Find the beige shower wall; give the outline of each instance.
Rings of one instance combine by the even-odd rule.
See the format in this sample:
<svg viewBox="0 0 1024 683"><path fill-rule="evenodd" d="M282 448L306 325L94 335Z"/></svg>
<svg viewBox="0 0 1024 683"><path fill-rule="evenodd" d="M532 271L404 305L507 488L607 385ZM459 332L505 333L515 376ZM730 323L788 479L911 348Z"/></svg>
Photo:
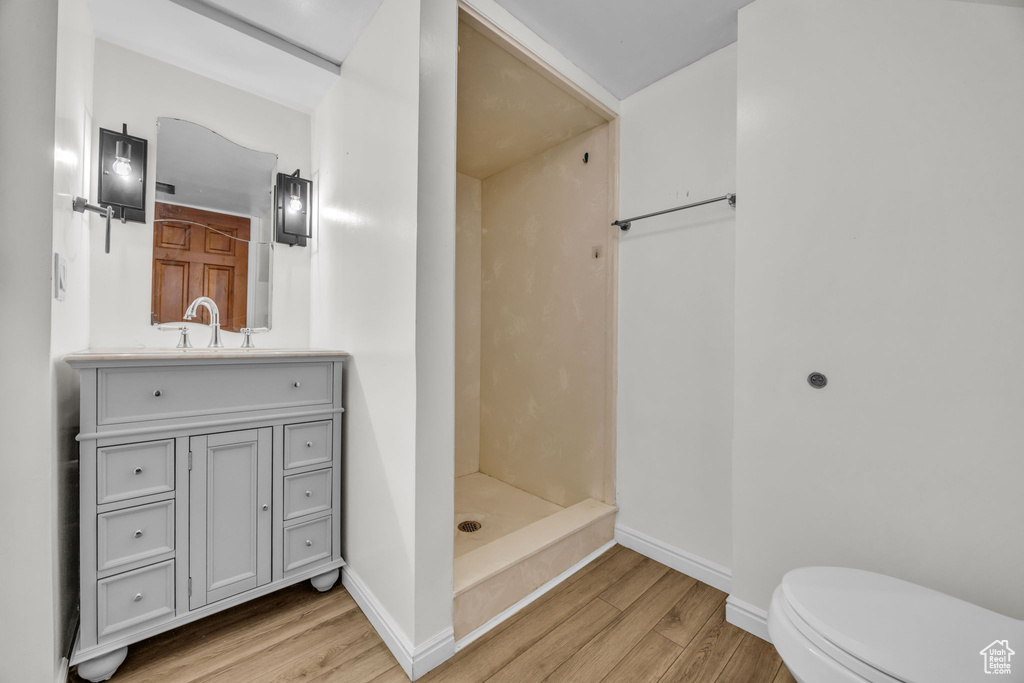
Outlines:
<svg viewBox="0 0 1024 683"><path fill-rule="evenodd" d="M605 420L609 362L608 277L610 157L609 126L604 124L484 180L482 184L481 324L480 443L480 471L562 506L569 506L589 497L604 501L605 482L611 467Z"/></svg>
<svg viewBox="0 0 1024 683"><path fill-rule="evenodd" d="M455 308L456 324L455 349L455 477L479 471L480 456L481 286L481 180L457 172L456 177L456 282Z"/></svg>

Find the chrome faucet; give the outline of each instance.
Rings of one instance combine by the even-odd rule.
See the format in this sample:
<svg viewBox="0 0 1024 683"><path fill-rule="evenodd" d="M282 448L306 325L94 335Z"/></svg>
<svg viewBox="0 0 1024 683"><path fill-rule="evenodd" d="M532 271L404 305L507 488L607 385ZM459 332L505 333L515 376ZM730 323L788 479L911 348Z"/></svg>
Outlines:
<svg viewBox="0 0 1024 683"><path fill-rule="evenodd" d="M203 296L195 299L189 306L183 316L184 320L191 320L196 316L199 306L205 306L208 310L210 314L210 326L212 330L211 338L208 347L211 348L222 348L223 344L221 339L219 310L215 301L209 297Z"/></svg>

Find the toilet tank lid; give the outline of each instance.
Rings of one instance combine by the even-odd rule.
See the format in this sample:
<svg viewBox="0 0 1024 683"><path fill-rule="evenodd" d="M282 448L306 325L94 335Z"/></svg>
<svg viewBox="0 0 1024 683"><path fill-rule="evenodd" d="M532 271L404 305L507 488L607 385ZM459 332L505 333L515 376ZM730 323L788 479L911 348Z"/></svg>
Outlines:
<svg viewBox="0 0 1024 683"><path fill-rule="evenodd" d="M988 679L984 671L986 658L981 652L999 641L1008 641L1009 648L1020 652L1018 661L1011 661L1013 673L1001 680L1016 680L1017 669L1024 672L1024 622L994 612L924 587L877 573L838 567L805 567L788 572L782 580L783 594L794 611L815 631L848 654L900 680L915 683L961 682Z"/></svg>

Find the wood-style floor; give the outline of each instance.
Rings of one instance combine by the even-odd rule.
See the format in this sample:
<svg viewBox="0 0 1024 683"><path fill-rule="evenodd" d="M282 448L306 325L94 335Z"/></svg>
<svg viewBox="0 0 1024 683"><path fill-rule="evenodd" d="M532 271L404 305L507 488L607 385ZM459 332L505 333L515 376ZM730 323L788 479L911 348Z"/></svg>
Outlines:
<svg viewBox="0 0 1024 683"><path fill-rule="evenodd" d="M453 658L419 680L426 682L509 682L560 681L599 682L785 683L794 681L771 645L725 622L725 594L618 545L552 591L463 650ZM323 683L401 683L409 680L347 592L339 585L325 595L303 583L129 647L128 657L111 683L282 683L290 681L317 681ZM81 683L73 671L70 680Z"/></svg>

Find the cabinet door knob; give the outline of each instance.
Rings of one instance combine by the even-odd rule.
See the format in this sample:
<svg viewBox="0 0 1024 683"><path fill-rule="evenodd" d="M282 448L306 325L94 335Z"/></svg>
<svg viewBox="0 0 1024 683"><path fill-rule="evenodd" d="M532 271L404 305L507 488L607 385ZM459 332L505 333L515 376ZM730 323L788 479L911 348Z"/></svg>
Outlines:
<svg viewBox="0 0 1024 683"><path fill-rule="evenodd" d="M313 446L313 442L311 441L306 442L306 448L312 448Z"/></svg>
<svg viewBox="0 0 1024 683"><path fill-rule="evenodd" d="M312 496L312 492L308 490L306 492L305 490L305 495L307 498Z"/></svg>
<svg viewBox="0 0 1024 683"><path fill-rule="evenodd" d="M142 530L138 530L134 533L134 537L136 538L140 538L143 536L143 532Z"/></svg>
<svg viewBox="0 0 1024 683"><path fill-rule="evenodd" d="M138 602L142 600L143 599L143 595L141 593L137 593L133 598L133 602Z"/></svg>
<svg viewBox="0 0 1024 683"><path fill-rule="evenodd" d="M269 505L267 504L262 505L262 511L268 511L269 509Z"/></svg>
<svg viewBox="0 0 1024 683"><path fill-rule="evenodd" d="M153 392L153 396L156 397L160 397L162 394L161 390L158 389Z"/></svg>
<svg viewBox="0 0 1024 683"><path fill-rule="evenodd" d="M310 540L306 540L305 544L306 544L307 547L309 547L313 545L313 542Z"/></svg>
<svg viewBox="0 0 1024 683"><path fill-rule="evenodd" d="M135 475L139 475L142 473L143 469L141 467L138 467L134 468L134 473Z"/></svg>
<svg viewBox="0 0 1024 683"><path fill-rule="evenodd" d="M297 381L294 382L294 387L297 388L298 388L301 386L301 382Z"/></svg>

